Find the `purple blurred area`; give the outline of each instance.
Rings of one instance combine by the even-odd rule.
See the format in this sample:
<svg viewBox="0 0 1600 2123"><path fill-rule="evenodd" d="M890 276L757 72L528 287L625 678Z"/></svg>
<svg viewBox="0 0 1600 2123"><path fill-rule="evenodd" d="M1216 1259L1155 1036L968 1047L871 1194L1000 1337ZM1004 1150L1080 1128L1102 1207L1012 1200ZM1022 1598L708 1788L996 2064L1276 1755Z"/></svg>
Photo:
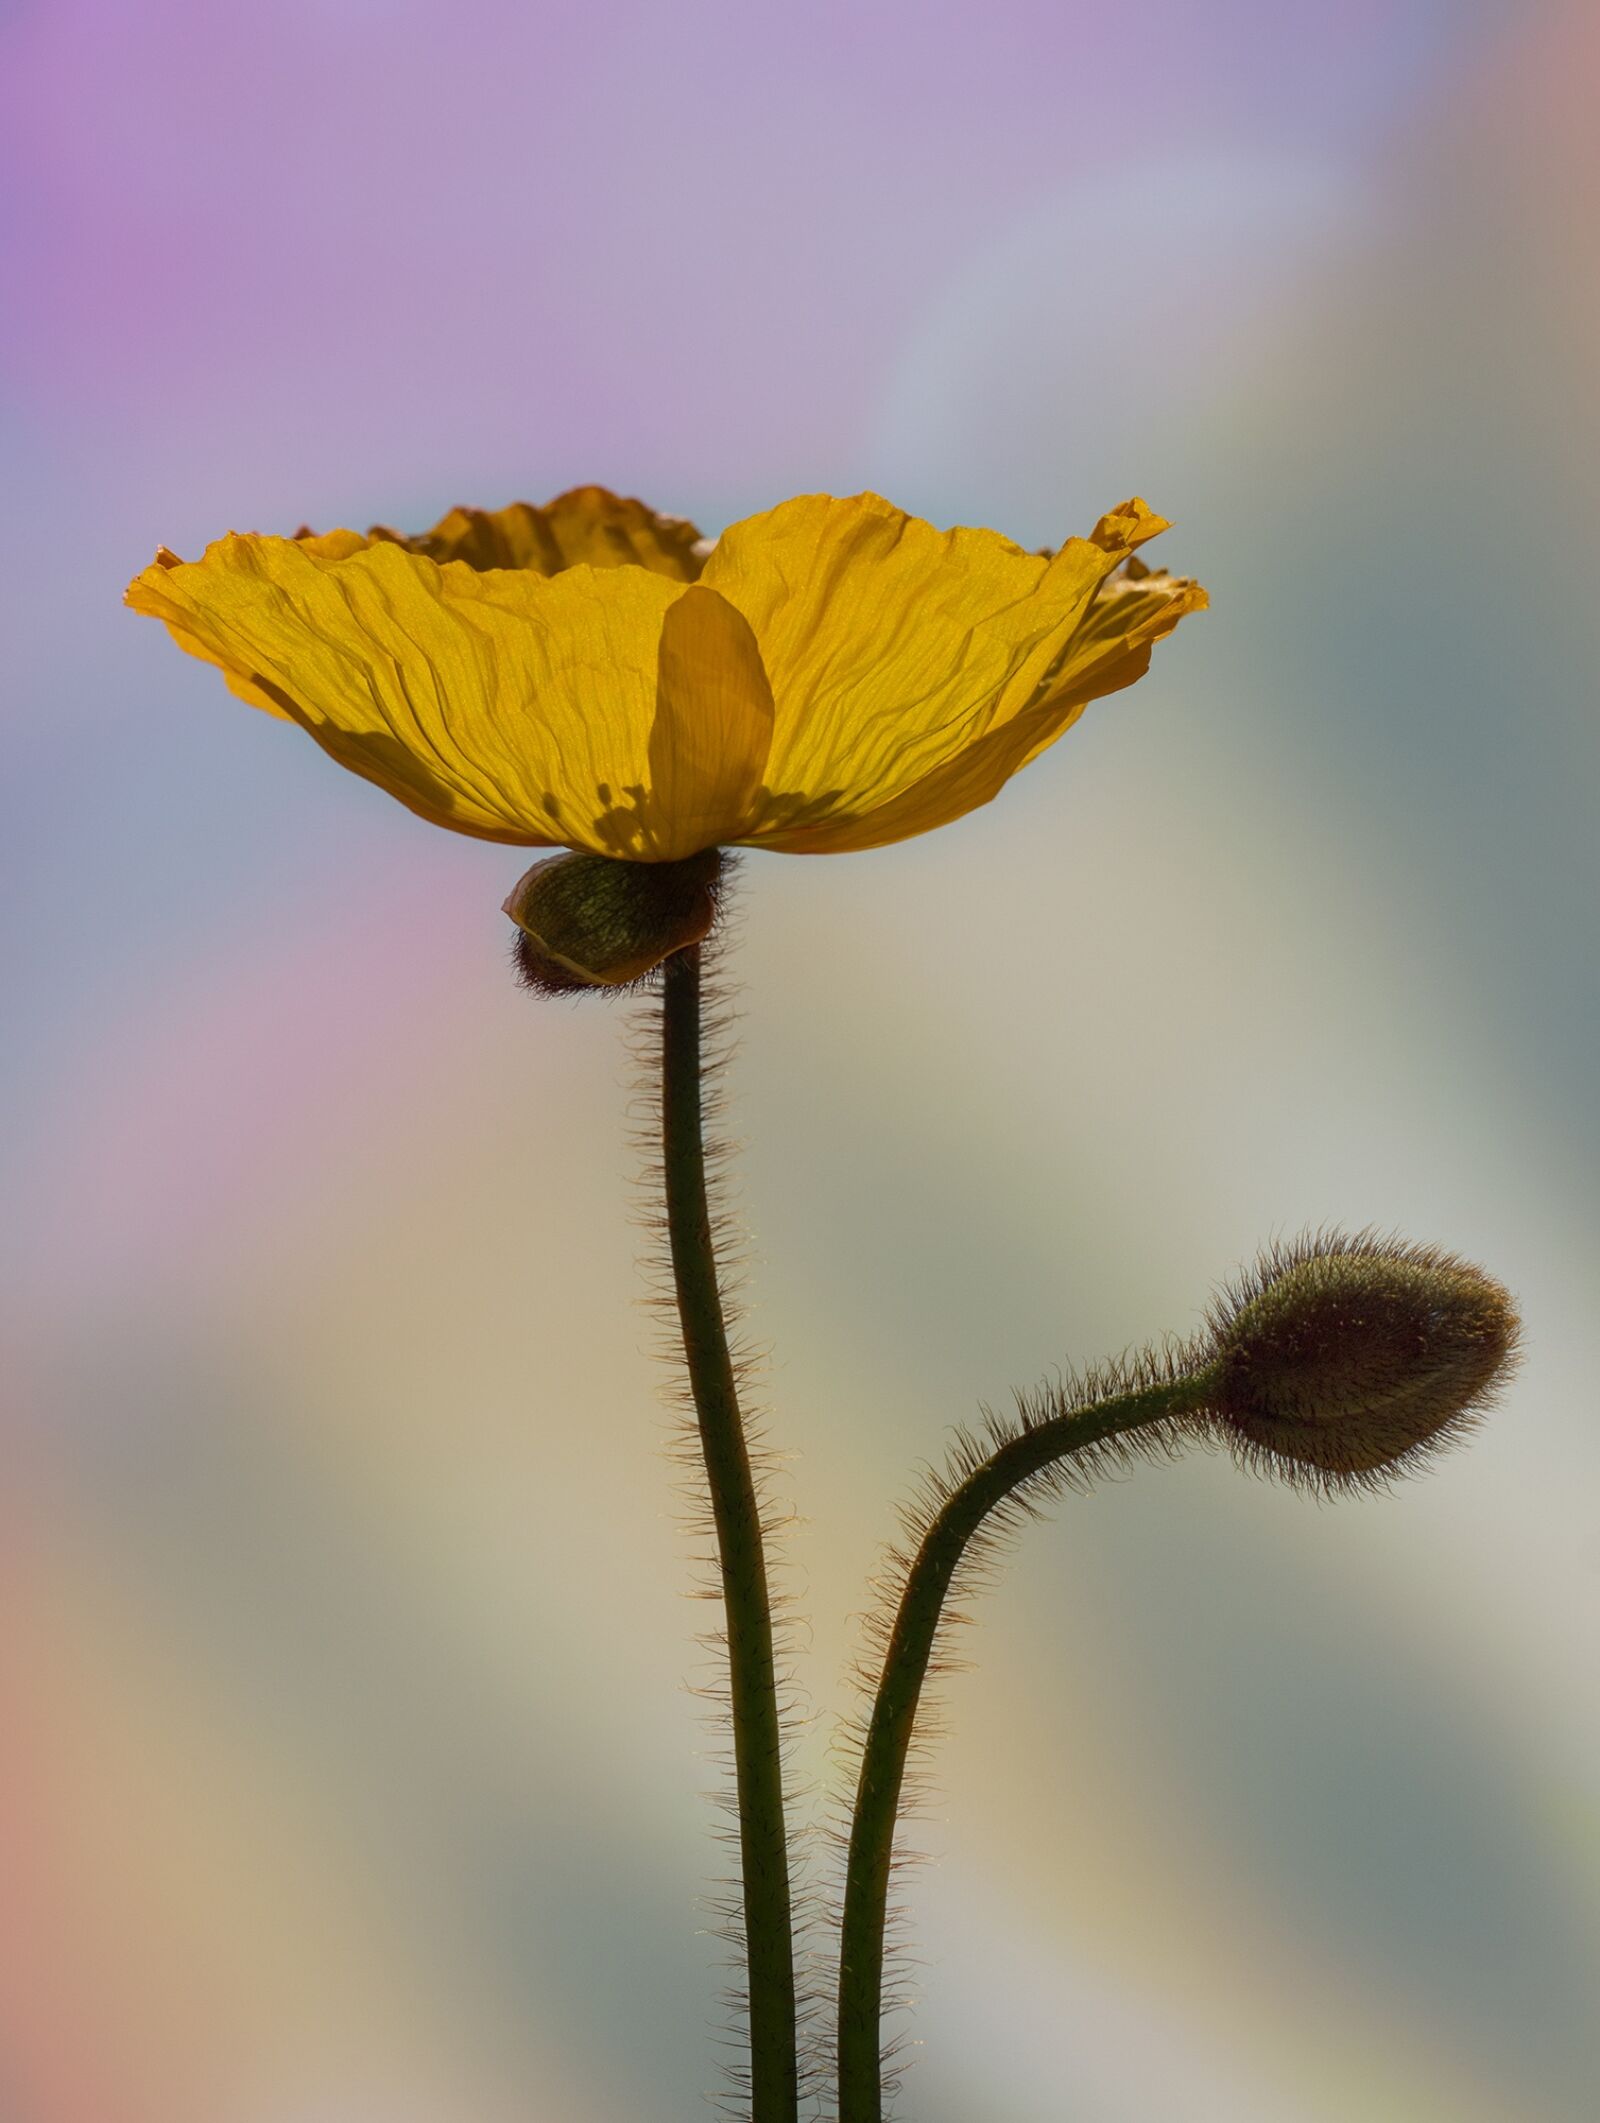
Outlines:
<svg viewBox="0 0 1600 2123"><path fill-rule="evenodd" d="M1594 1378L1598 632L1585 572L1599 465L1600 22L1584 0L1078 5L457 7L15 0L0 18L0 402L7 806L0 1332L7 1472L1 1490L0 2117L11 2123L672 2123L708 2112L723 1975L705 1914L717 1742L682 1683L705 1681L638 1261L624 1010L537 1005L510 988L501 903L517 854L434 832L224 689L118 601L159 542L190 556L223 530L401 523L599 480L716 529L795 490L877 488L926 515L1054 541L1134 490L1177 521L1160 558L1207 581L1215 606L984 812L869 857L744 864L735 1117L772 1433L784 1450L819 1785L870 1572L914 1469L981 1400L1194 1321L1209 1287L1270 1236L1323 1220L1397 1227L1479 1257L1524 1301L1529 1362L1473 1449L1391 1500L1318 1510L1203 1459L1122 1483L1034 1528L981 1611L906 1901L924 1957L903 2114L931 2123L1592 2123L1600 1940L1600 1535Z"/></svg>

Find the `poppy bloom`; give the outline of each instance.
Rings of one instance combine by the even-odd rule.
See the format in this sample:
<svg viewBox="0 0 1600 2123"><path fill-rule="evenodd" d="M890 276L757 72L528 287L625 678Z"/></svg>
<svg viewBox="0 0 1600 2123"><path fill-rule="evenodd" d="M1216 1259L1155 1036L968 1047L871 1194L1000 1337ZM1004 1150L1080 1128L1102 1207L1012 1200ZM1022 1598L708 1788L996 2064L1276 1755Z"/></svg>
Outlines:
<svg viewBox="0 0 1600 2123"><path fill-rule="evenodd" d="M298 723L333 757L436 824L485 839L645 864L678 863L733 844L804 855L869 849L928 831L988 801L1096 698L1131 684L1147 670L1153 643L1207 599L1197 583L1146 570L1135 551L1166 524L1140 501L1129 501L1054 553L1030 553L988 529L939 530L876 497L797 496L706 541L693 526L591 486L538 507L453 511L423 536L341 530L291 538L229 534L190 564L165 551L129 586L128 603L163 620L182 648L220 666L237 696Z"/></svg>

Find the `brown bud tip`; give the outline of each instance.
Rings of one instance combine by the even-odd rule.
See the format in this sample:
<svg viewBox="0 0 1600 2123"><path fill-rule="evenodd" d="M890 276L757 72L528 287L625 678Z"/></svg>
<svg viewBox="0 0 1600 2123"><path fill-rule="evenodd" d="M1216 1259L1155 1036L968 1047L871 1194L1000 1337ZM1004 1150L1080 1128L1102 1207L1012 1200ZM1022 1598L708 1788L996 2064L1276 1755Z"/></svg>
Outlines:
<svg viewBox="0 0 1600 2123"><path fill-rule="evenodd" d="M567 853L534 864L508 896L503 909L519 928L513 960L522 984L541 994L564 994L634 985L670 955L704 939L715 921L723 871L721 851L713 849L679 861L655 863L622 860L586 853Z"/></svg>
<svg viewBox="0 0 1600 2123"><path fill-rule="evenodd" d="M1492 1400L1514 1365L1520 1324L1506 1289L1481 1270L1441 1250L1393 1239L1329 1234L1305 1239L1265 1256L1239 1286L1220 1295L1211 1314L1213 1388L1207 1406L1245 1457L1270 1470L1327 1490L1369 1483L1458 1438Z"/></svg>

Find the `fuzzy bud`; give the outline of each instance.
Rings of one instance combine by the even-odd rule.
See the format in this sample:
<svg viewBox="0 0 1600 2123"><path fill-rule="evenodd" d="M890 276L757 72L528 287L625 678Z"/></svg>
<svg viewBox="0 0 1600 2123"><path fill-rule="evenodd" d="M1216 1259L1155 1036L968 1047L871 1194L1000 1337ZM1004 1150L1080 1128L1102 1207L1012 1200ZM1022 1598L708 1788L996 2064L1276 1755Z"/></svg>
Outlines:
<svg viewBox="0 0 1600 2123"><path fill-rule="evenodd" d="M1483 1271L1440 1250L1390 1239L1331 1235L1308 1240L1266 1256L1240 1286L1223 1294L1212 1310L1207 1408L1247 1458L1324 1488L1361 1484L1449 1442L1467 1428L1510 1373L1516 1353L1519 1322L1509 1294Z"/></svg>
<svg viewBox="0 0 1600 2123"><path fill-rule="evenodd" d="M519 932L513 956L521 983L540 994L565 994L633 985L673 953L702 941L714 924L724 865L720 850L712 849L682 860L656 863L616 859L588 853L567 853L537 863L523 876L503 905Z"/></svg>

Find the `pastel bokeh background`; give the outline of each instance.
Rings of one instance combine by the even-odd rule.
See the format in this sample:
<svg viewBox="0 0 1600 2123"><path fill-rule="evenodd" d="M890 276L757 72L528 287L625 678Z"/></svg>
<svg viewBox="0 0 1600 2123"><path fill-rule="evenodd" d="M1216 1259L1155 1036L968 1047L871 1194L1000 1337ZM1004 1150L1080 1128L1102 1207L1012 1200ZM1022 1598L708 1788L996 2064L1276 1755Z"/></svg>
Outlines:
<svg viewBox="0 0 1600 2123"><path fill-rule="evenodd" d="M1600 1896L1595 985L1600 297L1600 24L1587 0L1228 0L1115 12L1069 0L424 8L414 0L14 0L0 23L7 733L3 1535L0 1539L0 2115L9 2123L688 2123L715 2085L718 1957L694 1902L712 1865L694 1633L636 1261L620 1012L536 1005L510 988L500 904L517 855L431 831L185 661L117 599L159 540L191 555L222 529L401 522L600 479L714 528L793 490L878 488L921 512L1053 541L1136 489L1178 521L1164 557L1210 584L1215 606L984 813L869 857L746 863L737 1098L756 1332L795 1507L819 1768L866 1580L912 1466L983 1398L1194 1320L1210 1286L1269 1237L1324 1220L1398 1227L1482 1258L1522 1297L1530 1356L1510 1399L1472 1449L1390 1500L1320 1509L1202 1459L1116 1485L1032 1532L982 1613L911 1898L924 1963L905 2116L944 2123L1588 2123L1596 2111Z"/></svg>

